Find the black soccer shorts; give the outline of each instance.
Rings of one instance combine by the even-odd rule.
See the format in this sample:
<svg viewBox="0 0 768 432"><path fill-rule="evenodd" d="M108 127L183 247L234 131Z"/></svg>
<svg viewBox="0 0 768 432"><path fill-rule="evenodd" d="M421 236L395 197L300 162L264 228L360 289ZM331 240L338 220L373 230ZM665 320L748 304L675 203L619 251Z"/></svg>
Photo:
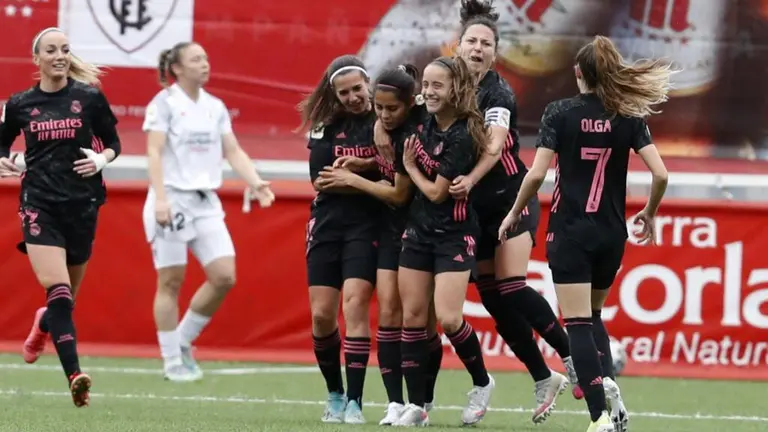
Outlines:
<svg viewBox="0 0 768 432"><path fill-rule="evenodd" d="M498 238L498 231L502 222L514 204L514 195L512 199L495 203L491 202L476 205L475 208L481 229L477 249L477 261L483 261L493 259L495 255L495 248L501 244ZM541 210L538 197L534 196L528 203L525 210L522 215L520 223L515 230L507 230L507 239L514 238L525 233L529 233L533 241L534 247L536 242L536 233L539 223Z"/></svg>
<svg viewBox="0 0 768 432"><path fill-rule="evenodd" d="M86 203L58 203L54 204L24 203L19 207L19 214L22 224L23 242L17 245L17 249L26 254L26 244L62 247L66 252L66 263L70 266L85 264L90 259L96 230L99 208L98 204L88 202Z"/></svg>
<svg viewBox="0 0 768 432"><path fill-rule="evenodd" d="M462 272L475 269L476 260L475 258L476 250L475 237L469 234L465 235L433 236L420 236L412 230L407 230L406 235L403 239L403 246L400 256L399 266L405 268L437 274L448 272Z"/></svg>
<svg viewBox="0 0 768 432"><path fill-rule="evenodd" d="M308 230L306 255L308 286L326 286L341 289L345 280L354 278L366 280L375 286L378 255L378 233L375 225L354 227L345 231L335 231L324 230L320 232L313 230Z"/></svg>
<svg viewBox="0 0 768 432"><path fill-rule="evenodd" d="M597 238L594 244L585 245L557 232L547 234L547 247L546 253L554 284L565 284L590 283L593 289L604 290L610 288L614 282L622 261L625 249L626 239L616 239L608 241L601 241Z"/></svg>

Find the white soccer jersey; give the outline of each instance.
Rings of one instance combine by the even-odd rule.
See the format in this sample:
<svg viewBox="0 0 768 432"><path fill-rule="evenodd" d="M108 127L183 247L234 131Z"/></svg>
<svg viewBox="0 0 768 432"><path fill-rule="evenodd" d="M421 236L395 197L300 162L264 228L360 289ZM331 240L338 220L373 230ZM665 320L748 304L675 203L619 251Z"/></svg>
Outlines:
<svg viewBox="0 0 768 432"><path fill-rule="evenodd" d="M232 132L231 120L225 104L219 99L202 90L197 101L193 101L178 85L174 84L156 95L147 107L143 128L144 132L155 131L166 133L167 140L162 152L163 177L165 186L180 190L215 190L221 186L223 178L223 157L222 136Z"/></svg>

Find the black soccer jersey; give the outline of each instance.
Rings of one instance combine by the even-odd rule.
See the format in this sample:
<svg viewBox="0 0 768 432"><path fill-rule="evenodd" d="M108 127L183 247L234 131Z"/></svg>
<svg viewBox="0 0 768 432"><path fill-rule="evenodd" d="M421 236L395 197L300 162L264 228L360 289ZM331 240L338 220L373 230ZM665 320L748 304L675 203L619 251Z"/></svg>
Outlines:
<svg viewBox="0 0 768 432"><path fill-rule="evenodd" d="M604 235L627 235L625 220L626 184L630 149L637 151L652 143L648 127L644 119L609 115L599 98L593 94L583 94L572 98L552 102L546 108L541 121L537 145L557 152L557 176L552 201L549 232L562 233L578 241L591 241Z"/></svg>
<svg viewBox="0 0 768 432"><path fill-rule="evenodd" d="M98 88L70 79L62 90L51 93L44 92L37 86L11 96L5 105L0 123L0 155L8 158L13 141L20 133L24 134L26 144L25 159L27 167L22 180L22 202L59 203L77 201L90 201L100 203L104 202L106 191L101 173L85 179L73 170L75 161L86 157L80 149L85 148L100 152L106 147L111 148L119 155L120 145L115 126L117 121L104 95Z"/></svg>
<svg viewBox="0 0 768 432"><path fill-rule="evenodd" d="M519 159L519 137L517 127L517 112L516 99L513 91L505 80L496 72L492 70L487 72L478 85L477 96L478 107L485 117L486 126L495 125L505 127L508 131L499 162L480 180L475 189L477 194L475 199L486 201L512 189L516 192L527 170L526 165Z"/></svg>
<svg viewBox="0 0 768 432"><path fill-rule="evenodd" d="M330 124L311 131L308 146L310 150L309 166L312 183L319 177L320 171L327 166L332 166L335 160L343 156L353 156L361 158L374 158L376 153L373 137L373 128L376 117L374 111L361 115L344 115ZM366 194L353 194L326 192L319 192L312 204L315 233L321 233L326 229L343 230L350 226L362 224L378 223L383 204L375 198ZM381 179L377 169L359 174L368 179L375 181Z"/></svg>
<svg viewBox="0 0 768 432"><path fill-rule="evenodd" d="M451 181L460 175L467 175L477 163L472 139L468 132L466 120L457 120L445 131L439 131L434 116L430 116L423 128L416 149L416 164L421 173L433 183L439 175ZM414 229L416 233L429 236L460 233L471 234L476 228L476 216L467 199L456 200L451 195L439 204L431 201L417 188L410 210L407 226L409 230Z"/></svg>

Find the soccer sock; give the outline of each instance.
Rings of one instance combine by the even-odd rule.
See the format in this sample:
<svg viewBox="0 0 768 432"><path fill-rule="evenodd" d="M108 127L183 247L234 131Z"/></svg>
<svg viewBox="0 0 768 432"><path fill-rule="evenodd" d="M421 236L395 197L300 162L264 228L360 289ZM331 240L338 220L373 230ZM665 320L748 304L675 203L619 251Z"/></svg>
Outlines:
<svg viewBox="0 0 768 432"><path fill-rule="evenodd" d="M429 403L434 402L434 397L437 377L440 370L443 357L443 348L442 341L439 334L435 334L427 341L428 349L428 356L426 366L426 375L427 379L425 397L425 401Z"/></svg>
<svg viewBox="0 0 768 432"><path fill-rule="evenodd" d="M534 381L537 382L550 378L552 373L548 366L533 334L533 330L526 320L514 310L509 310L505 317L503 329L498 323L496 329L513 352L518 359L524 364Z"/></svg>
<svg viewBox="0 0 768 432"><path fill-rule="evenodd" d="M521 276L503 279L497 282L505 310L515 310L522 314L531 325L558 354L562 359L571 356L568 335L560 324L551 306L536 290L526 284L526 278Z"/></svg>
<svg viewBox="0 0 768 432"><path fill-rule="evenodd" d="M341 339L337 328L329 335L321 337L313 335L313 341L314 351L318 365L325 380L329 392L344 394L344 386L341 371L341 362L340 358L341 352Z"/></svg>
<svg viewBox="0 0 768 432"><path fill-rule="evenodd" d="M188 308L178 327L178 331L181 345L185 347L190 347L193 342L197 339L202 331L210 321L212 317L205 316L189 309Z"/></svg>
<svg viewBox="0 0 768 432"><path fill-rule="evenodd" d="M457 355L464 364L466 369L471 375L474 386L484 387L488 385L490 381L485 365L479 341L475 332L471 325L464 320L457 331L451 334L446 333L455 349Z"/></svg>
<svg viewBox="0 0 768 432"><path fill-rule="evenodd" d="M601 316L601 310L593 310L592 322L593 324L593 335L595 343L599 353L603 375L603 377L608 377L615 380L615 374L610 343L610 338Z"/></svg>
<svg viewBox="0 0 768 432"><path fill-rule="evenodd" d="M371 341L370 337L351 337L347 336L344 341L344 345L347 386L347 396L349 401L356 401L361 408L365 377L371 349Z"/></svg>
<svg viewBox="0 0 768 432"><path fill-rule="evenodd" d="M181 352L179 335L177 330L173 330L169 331L158 331L157 334L161 355L165 362L170 364L181 363Z"/></svg>
<svg viewBox="0 0 768 432"><path fill-rule="evenodd" d="M49 333L48 320L49 315L49 311L46 307L46 309L41 318L38 326L40 331L44 333Z"/></svg>
<svg viewBox="0 0 768 432"><path fill-rule="evenodd" d="M402 329L390 327L379 327L377 333L377 353L380 371L389 402L404 403L403 394L403 376L401 366L401 339Z"/></svg>
<svg viewBox="0 0 768 432"><path fill-rule="evenodd" d="M603 374L592 330L593 325L591 316L582 318L569 318L565 320L569 335L573 362L579 379L580 387L584 392L591 418L593 422L599 419L603 412L607 410L602 378Z"/></svg>
<svg viewBox="0 0 768 432"><path fill-rule="evenodd" d="M80 372L79 360L76 348L76 334L72 314L73 300L70 286L66 284L58 284L47 289L48 327L60 361L68 380L74 374Z"/></svg>
<svg viewBox="0 0 768 432"><path fill-rule="evenodd" d="M402 357L402 363L401 365L407 388L409 403L422 407L425 405L426 385L426 364L428 357L428 349L426 328L422 327L418 328L403 328L401 349Z"/></svg>

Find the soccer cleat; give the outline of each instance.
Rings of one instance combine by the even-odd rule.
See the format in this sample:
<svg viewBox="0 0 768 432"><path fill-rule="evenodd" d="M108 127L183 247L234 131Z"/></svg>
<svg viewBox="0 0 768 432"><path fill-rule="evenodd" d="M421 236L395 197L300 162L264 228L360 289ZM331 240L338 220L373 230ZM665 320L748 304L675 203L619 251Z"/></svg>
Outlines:
<svg viewBox="0 0 768 432"><path fill-rule="evenodd" d="M544 380L539 381L535 383L535 395L537 406L532 417L533 423L538 424L543 422L549 417L556 406L557 399L566 389L568 385L568 379L563 375L553 371L551 376Z"/></svg>
<svg viewBox="0 0 768 432"><path fill-rule="evenodd" d="M347 402L346 396L339 393L333 392L329 394L325 409L321 420L325 423L343 423Z"/></svg>
<svg viewBox="0 0 768 432"><path fill-rule="evenodd" d="M603 412L600 418L596 421L591 423L586 432L617 432L607 412Z"/></svg>
<svg viewBox="0 0 768 432"><path fill-rule="evenodd" d="M607 402L610 406L611 410L610 416L616 432L628 432L628 426L629 416L622 399L619 387L615 381L606 377L602 379Z"/></svg>
<svg viewBox="0 0 768 432"><path fill-rule="evenodd" d="M405 405L405 407L400 417L394 426L409 427L425 427L429 425L429 417L425 408L412 404Z"/></svg>
<svg viewBox="0 0 768 432"><path fill-rule="evenodd" d="M177 361L166 362L164 369L164 379L173 382L191 382L199 380L199 377L191 370L179 360Z"/></svg>
<svg viewBox="0 0 768 432"><path fill-rule="evenodd" d="M73 400L76 407L83 407L89 405L90 399L89 391L92 383L91 379L88 375L81 372L79 372L70 376L70 389Z"/></svg>
<svg viewBox="0 0 768 432"><path fill-rule="evenodd" d="M35 363L43 352L47 340L48 334L40 330L40 322L47 308L43 307L37 310L35 314L32 327L28 336L24 343L22 352L25 363Z"/></svg>
<svg viewBox="0 0 768 432"><path fill-rule="evenodd" d="M353 400L347 403L344 413L344 423L349 424L365 424L366 421L363 415L362 410L357 401Z"/></svg>
<svg viewBox="0 0 768 432"><path fill-rule="evenodd" d="M468 393L469 400L467 405L462 414L462 421L464 425L472 425L481 421L484 417L489 406L492 393L495 386L495 382L492 376L489 373L489 384L484 387L474 386L472 390Z"/></svg>
<svg viewBox="0 0 768 432"><path fill-rule="evenodd" d="M195 380L199 380L203 378L203 372L198 365L194 358L192 354L192 347L186 347L182 345L181 348L181 358L183 365L189 369L191 373L195 378Z"/></svg>
<svg viewBox="0 0 768 432"><path fill-rule="evenodd" d="M574 365L571 357L566 357L563 361L572 389L572 393L574 398L578 400L583 400L584 394L579 384L578 379Z"/></svg>
<svg viewBox="0 0 768 432"><path fill-rule="evenodd" d="M405 405L395 402L390 402L385 410L386 414L384 418L379 422L379 425L384 425L388 426L393 425L398 421L402 414L405 408Z"/></svg>

